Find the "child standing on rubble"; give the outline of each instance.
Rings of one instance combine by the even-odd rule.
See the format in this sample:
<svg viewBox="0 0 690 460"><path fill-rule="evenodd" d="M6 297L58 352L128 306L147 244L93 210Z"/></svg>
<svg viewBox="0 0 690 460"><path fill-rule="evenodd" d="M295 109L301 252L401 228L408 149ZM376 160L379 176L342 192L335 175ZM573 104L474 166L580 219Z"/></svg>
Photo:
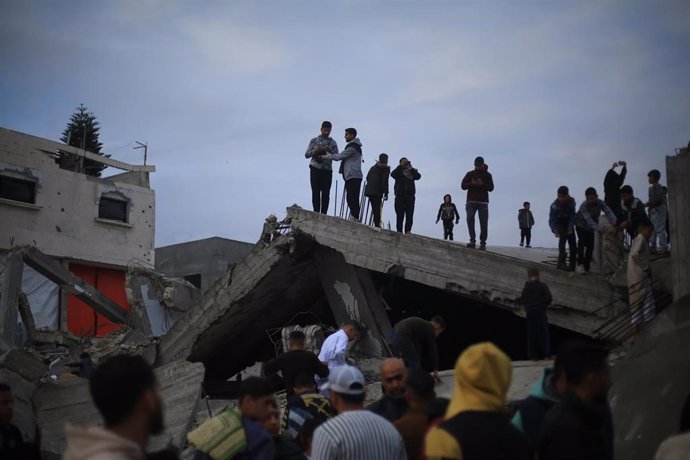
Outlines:
<svg viewBox="0 0 690 460"><path fill-rule="evenodd" d="M526 247L531 249L531 229L535 223L533 215L530 209L530 203L526 201L523 204L523 208L518 211L518 216L519 228L521 232L521 237L519 245L521 247L525 245L525 238L526 240Z"/></svg>
<svg viewBox="0 0 690 460"><path fill-rule="evenodd" d="M454 227L453 220L455 220L455 224L459 223L460 216L454 203L452 203L452 198L450 194L446 194L443 198L443 202L440 206L437 216L436 223L438 223L440 219L443 221L444 235L444 240L448 240L453 241L453 229Z"/></svg>

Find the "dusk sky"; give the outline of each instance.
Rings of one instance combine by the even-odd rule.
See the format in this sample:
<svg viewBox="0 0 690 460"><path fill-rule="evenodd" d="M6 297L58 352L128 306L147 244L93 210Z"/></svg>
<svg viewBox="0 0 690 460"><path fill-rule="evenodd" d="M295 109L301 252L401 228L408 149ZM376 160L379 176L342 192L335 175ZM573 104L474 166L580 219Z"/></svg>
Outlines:
<svg viewBox="0 0 690 460"><path fill-rule="evenodd" d="M303 153L324 119L334 122L333 136L342 150L344 128L355 127L364 146L364 174L381 151L388 153L394 164L404 155L420 170L413 233L441 238L442 226L433 224L444 193L451 193L463 217L455 232L456 240L467 242L463 193L458 184L478 154L484 156L497 186L491 196L488 246L518 244L517 211L525 200L531 202L536 221L533 246L554 246L556 242L547 227L548 208L559 185L568 185L579 204L587 186L595 186L603 199L602 180L613 160L628 160L628 182L646 202L648 170L658 168L666 184L665 157L690 141L690 1L181 1L51 1L3 0L0 4L0 126L57 141L74 109L83 102L100 120L103 151L120 160L141 165L142 150L133 150L136 141L149 142L149 163L157 166L150 179L156 192L156 246L216 236L253 242L258 239L264 218L272 212L283 218L286 207L294 203L311 210L308 163ZM384 209L384 222L396 223L391 200Z"/></svg>

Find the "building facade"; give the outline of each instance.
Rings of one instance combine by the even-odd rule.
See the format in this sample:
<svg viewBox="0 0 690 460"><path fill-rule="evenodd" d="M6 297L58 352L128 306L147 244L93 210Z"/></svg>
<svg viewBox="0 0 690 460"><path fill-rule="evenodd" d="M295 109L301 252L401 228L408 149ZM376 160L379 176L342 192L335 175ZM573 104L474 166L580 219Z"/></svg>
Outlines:
<svg viewBox="0 0 690 460"><path fill-rule="evenodd" d="M130 165L63 144L6 129L0 127L0 265L9 250L17 246L30 245L59 261L73 273L92 285L124 308L129 309L125 292L125 280L128 266L135 264L149 268L154 267L155 195L149 184L149 173L156 171L154 166ZM104 335L120 326L111 323L74 297L63 292L26 266L21 288L29 300L39 328L68 330L79 335ZM104 178L89 176L77 171L60 168L57 159L61 155L79 159L87 158L125 172Z"/></svg>

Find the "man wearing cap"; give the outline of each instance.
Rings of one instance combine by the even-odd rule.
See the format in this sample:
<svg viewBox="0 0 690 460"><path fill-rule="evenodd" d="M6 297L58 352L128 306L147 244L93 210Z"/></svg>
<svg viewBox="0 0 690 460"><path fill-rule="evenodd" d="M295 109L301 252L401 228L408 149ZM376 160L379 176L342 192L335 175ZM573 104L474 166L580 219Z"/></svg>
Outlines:
<svg viewBox="0 0 690 460"><path fill-rule="evenodd" d="M311 460L347 459L370 460L392 460L407 459L404 443L399 433L392 424L382 417L372 412L363 409L363 402L365 398L365 378L359 370L349 365L343 365L333 370L329 376L328 381L321 389L329 389L331 403L339 414L318 427L314 434Z"/></svg>
<svg viewBox="0 0 690 460"><path fill-rule="evenodd" d="M338 147L336 141L330 137L332 126L331 121L323 121L321 128L321 134L311 140L305 153L305 158L310 158L310 180L312 192L312 200L314 212L319 212L327 215L330 198L330 191L332 180L332 161L324 159L321 156L331 153L333 154L338 153Z"/></svg>
<svg viewBox="0 0 690 460"><path fill-rule="evenodd" d="M470 241L467 245L468 248L476 248L475 214L479 213L480 229L480 250L486 250L486 242L488 234L488 216L489 192L494 191L494 185L492 177L488 171L488 167L485 163L483 157L479 156L474 159L475 169L467 172L461 183L462 190L467 190L466 213Z"/></svg>
<svg viewBox="0 0 690 460"><path fill-rule="evenodd" d="M381 153L376 163L370 168L366 177L365 196L369 198L372 211L373 221L374 228L381 228L381 211L382 201L387 201L389 189L389 180L390 168L388 165L388 154Z"/></svg>

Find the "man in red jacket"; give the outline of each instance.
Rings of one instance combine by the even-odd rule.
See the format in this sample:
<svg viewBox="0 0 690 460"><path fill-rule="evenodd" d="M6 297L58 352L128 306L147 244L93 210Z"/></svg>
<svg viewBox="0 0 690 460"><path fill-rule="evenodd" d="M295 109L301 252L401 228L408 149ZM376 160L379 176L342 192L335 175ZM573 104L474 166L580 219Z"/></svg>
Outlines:
<svg viewBox="0 0 690 460"><path fill-rule="evenodd" d="M486 250L486 242L488 231L488 214L489 192L494 191L494 185L491 174L488 171L488 167L485 163L483 157L479 156L474 159L475 170L467 172L461 183L461 188L467 191L466 211L467 215L467 221L470 241L467 245L468 248L476 248L475 214L479 213L480 229L480 250Z"/></svg>

